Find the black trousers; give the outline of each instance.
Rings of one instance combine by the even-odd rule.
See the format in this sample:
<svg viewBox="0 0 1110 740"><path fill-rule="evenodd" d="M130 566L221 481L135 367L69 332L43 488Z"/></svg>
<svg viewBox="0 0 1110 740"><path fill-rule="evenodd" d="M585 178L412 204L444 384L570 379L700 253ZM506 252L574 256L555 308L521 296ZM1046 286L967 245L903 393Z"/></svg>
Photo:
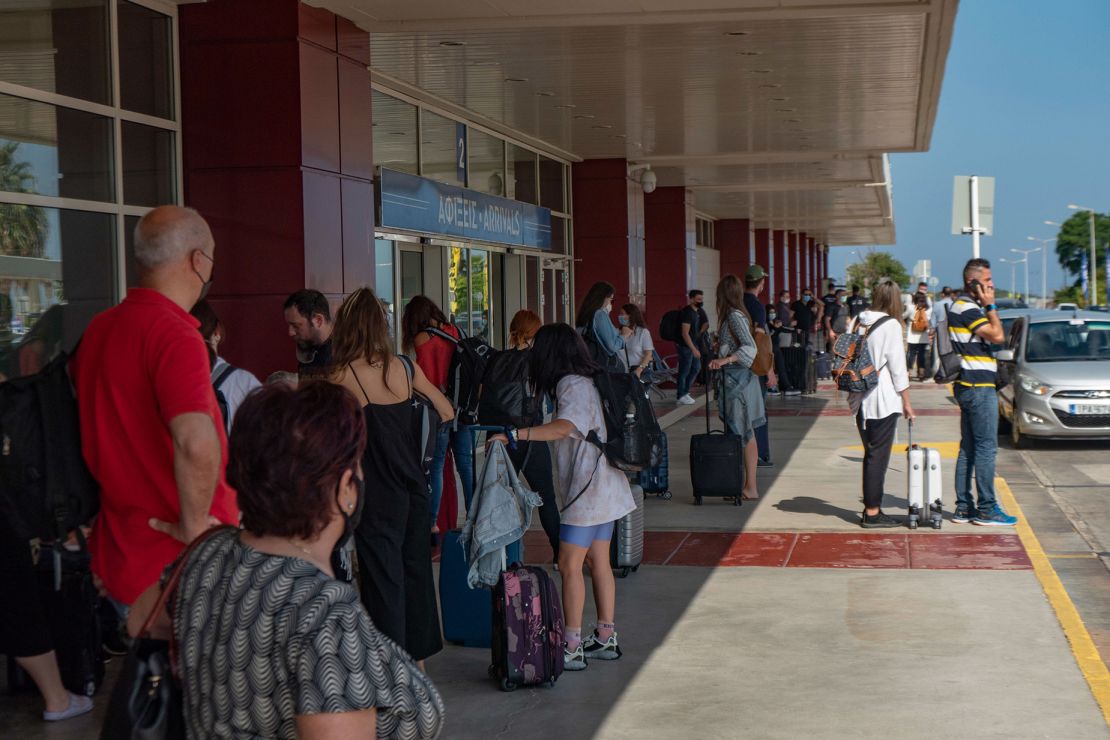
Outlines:
<svg viewBox="0 0 1110 740"><path fill-rule="evenodd" d="M857 428L865 450L863 465L862 483L864 504L866 508L880 508L884 492L885 477L889 463L899 414L893 414L884 418L863 420L862 412L856 416Z"/></svg>
<svg viewBox="0 0 1110 740"><path fill-rule="evenodd" d="M12 657L29 657L46 653L54 649L46 611L41 601L29 543L16 537L7 527L0 523L0 592L3 596L4 607L0 609L0 651ZM43 557L50 557L45 547Z"/></svg>
<svg viewBox="0 0 1110 740"><path fill-rule="evenodd" d="M549 446L546 442L520 442L515 450L510 450L509 456L518 474L522 474L530 487L540 495L543 504L539 509L540 521L551 546L554 560L558 562L560 519L558 505L555 494L553 478L553 469Z"/></svg>
<svg viewBox="0 0 1110 740"><path fill-rule="evenodd" d="M927 363L926 353L929 345L925 343L909 344L907 355L907 371L912 370L916 359L918 370L920 375L926 374L929 370Z"/></svg>

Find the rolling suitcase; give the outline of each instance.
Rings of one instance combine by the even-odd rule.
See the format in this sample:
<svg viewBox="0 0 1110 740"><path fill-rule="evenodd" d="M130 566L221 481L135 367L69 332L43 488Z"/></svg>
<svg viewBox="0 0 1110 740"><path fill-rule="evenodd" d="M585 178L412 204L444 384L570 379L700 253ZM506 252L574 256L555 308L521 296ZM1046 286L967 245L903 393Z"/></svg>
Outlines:
<svg viewBox="0 0 1110 740"><path fill-rule="evenodd" d="M610 546L610 555L611 565L617 576L623 578L636 571L642 562L644 550L644 493L642 487L633 483L631 489L637 508L616 522Z"/></svg>
<svg viewBox="0 0 1110 740"><path fill-rule="evenodd" d="M439 583L440 607L445 641L469 647L490 647L490 625L492 617L490 592L487 588L472 589L468 587L467 576L469 568L465 553L459 543L460 529L445 532L440 562ZM522 540L506 546L506 562L519 562L523 560Z"/></svg>
<svg viewBox="0 0 1110 740"><path fill-rule="evenodd" d="M808 353L805 347L788 347L781 350L783 357L785 373L792 387L804 392L806 388L807 357Z"/></svg>
<svg viewBox="0 0 1110 740"><path fill-rule="evenodd" d="M816 355L816 374L818 379L823 380L831 379L832 363L830 352L818 352Z"/></svg>
<svg viewBox="0 0 1110 740"><path fill-rule="evenodd" d="M505 570L493 590L492 605L493 615L492 628L487 624L491 649L491 662L489 673L504 691L512 691L521 686L536 685L553 686L564 669L564 627L559 594L552 579L543 568L515 563Z"/></svg>
<svg viewBox="0 0 1110 740"><path fill-rule="evenodd" d="M930 525L935 529L941 529L943 520L943 505L941 461L939 450L932 448L923 448L913 443L913 422L909 421L909 426L907 499L908 503L908 525L910 529L915 529L922 525Z"/></svg>
<svg viewBox="0 0 1110 740"><path fill-rule="evenodd" d="M669 444L665 431L662 436L662 457L659 465L649 468L645 468L640 471L638 481L645 494L655 494L666 500L672 499L672 494L669 489Z"/></svg>
<svg viewBox="0 0 1110 740"><path fill-rule="evenodd" d="M702 505L704 497L720 497L733 498L736 507L742 504L742 489L744 478L744 445L742 439L729 433L727 428L723 431L710 431L710 406L709 401L711 394L706 392L706 434L692 435L690 445L690 468L695 505Z"/></svg>
<svg viewBox="0 0 1110 740"><path fill-rule="evenodd" d="M810 394L816 393L817 387L816 355L807 349L806 353L805 376L805 385L803 389L803 393Z"/></svg>

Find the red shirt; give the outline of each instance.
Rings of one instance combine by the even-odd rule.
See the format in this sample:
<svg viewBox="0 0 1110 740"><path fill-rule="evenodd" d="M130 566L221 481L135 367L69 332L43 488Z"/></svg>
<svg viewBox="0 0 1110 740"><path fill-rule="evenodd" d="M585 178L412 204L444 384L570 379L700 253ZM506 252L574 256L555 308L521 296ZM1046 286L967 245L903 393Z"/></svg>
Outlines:
<svg viewBox="0 0 1110 740"><path fill-rule="evenodd" d="M455 344L443 338L433 334L429 334L430 340L415 348L416 361L430 382L442 391L446 386L448 370L455 350ZM457 338L461 335L455 326L448 324L443 324L438 329Z"/></svg>
<svg viewBox="0 0 1110 740"><path fill-rule="evenodd" d="M219 436L223 459L210 513L226 523L238 524L237 497L224 478L228 446L211 381L207 353L195 319L163 295L150 289L132 289L123 303L94 317L81 341L72 368L78 400L83 451L86 462L100 486L100 509L89 541L93 569L114 599L130 605L154 582L183 549L182 543L149 527L151 517L174 523L180 519L180 501L174 473L174 448L169 426L171 420L184 413L197 412L210 415Z"/></svg>

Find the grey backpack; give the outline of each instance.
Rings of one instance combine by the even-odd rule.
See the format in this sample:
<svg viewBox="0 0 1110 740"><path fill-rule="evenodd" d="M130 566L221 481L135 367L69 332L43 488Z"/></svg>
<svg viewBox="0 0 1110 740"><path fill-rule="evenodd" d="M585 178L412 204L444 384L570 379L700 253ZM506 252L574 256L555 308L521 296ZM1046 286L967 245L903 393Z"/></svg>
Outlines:
<svg viewBox="0 0 1110 740"><path fill-rule="evenodd" d="M838 390L850 392L867 392L879 385L879 368L875 367L866 338L873 331L893 318L885 315L869 327L862 327L858 321L851 330L837 337L833 350L833 361L832 376L836 381Z"/></svg>

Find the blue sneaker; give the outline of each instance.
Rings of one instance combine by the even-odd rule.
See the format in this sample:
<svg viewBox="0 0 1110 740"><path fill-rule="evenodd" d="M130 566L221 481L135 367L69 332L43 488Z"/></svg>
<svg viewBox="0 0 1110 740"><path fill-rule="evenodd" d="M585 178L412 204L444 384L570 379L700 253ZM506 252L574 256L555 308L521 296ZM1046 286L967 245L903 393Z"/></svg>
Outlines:
<svg viewBox="0 0 1110 740"><path fill-rule="evenodd" d="M952 516L952 522L959 524L969 523L979 515L975 510L969 510L961 507L957 507Z"/></svg>
<svg viewBox="0 0 1110 740"><path fill-rule="evenodd" d="M981 526L1014 526L1018 521L1016 517L1008 515L999 507L990 512L986 512L980 511L978 515L972 520L973 524Z"/></svg>

